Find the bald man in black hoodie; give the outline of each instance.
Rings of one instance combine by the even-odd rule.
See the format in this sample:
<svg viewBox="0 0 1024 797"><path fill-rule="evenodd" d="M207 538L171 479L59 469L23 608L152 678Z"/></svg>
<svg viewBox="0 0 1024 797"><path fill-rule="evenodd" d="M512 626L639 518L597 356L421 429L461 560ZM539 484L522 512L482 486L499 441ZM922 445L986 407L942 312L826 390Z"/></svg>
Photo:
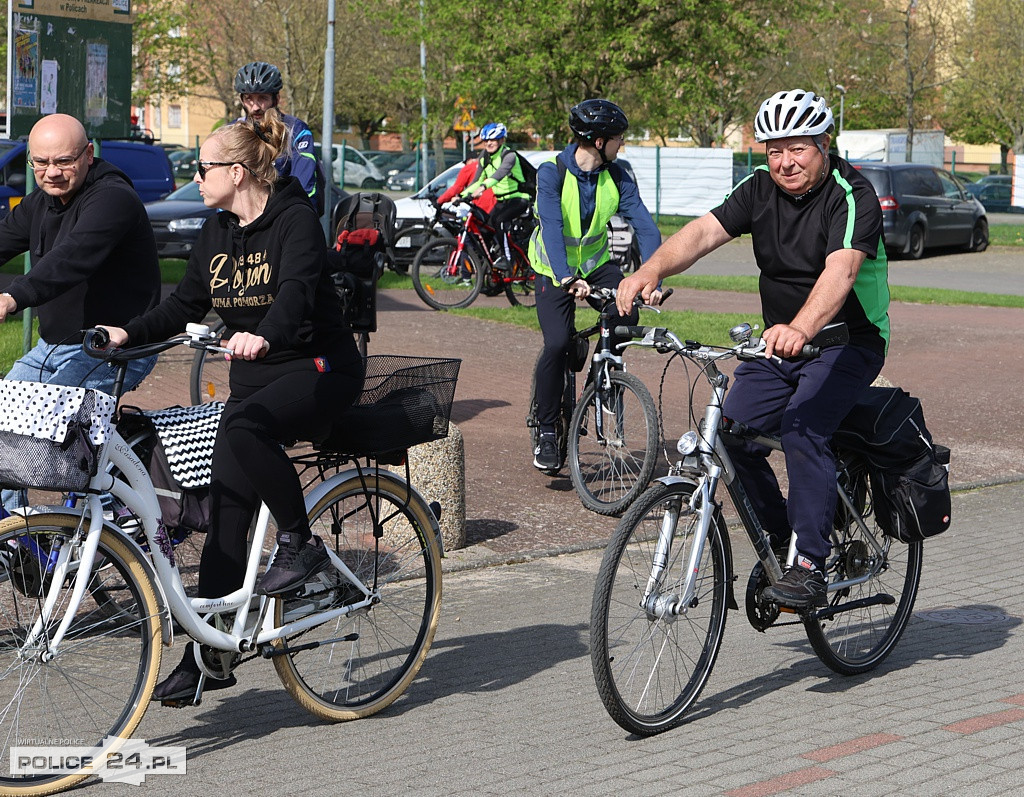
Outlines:
<svg viewBox="0 0 1024 797"><path fill-rule="evenodd" d="M40 343L15 363L4 378L90 387L112 391L114 371L81 351L81 331L102 322L123 323L157 305L160 292L160 276L156 246L148 215L128 176L95 155L80 121L62 113L40 118L29 134L29 156L38 186L0 222L0 263L26 250L31 255L32 271L14 279L0 296L0 321L26 307L38 308ZM127 390L137 385L152 368L156 358L131 363L124 383Z"/></svg>

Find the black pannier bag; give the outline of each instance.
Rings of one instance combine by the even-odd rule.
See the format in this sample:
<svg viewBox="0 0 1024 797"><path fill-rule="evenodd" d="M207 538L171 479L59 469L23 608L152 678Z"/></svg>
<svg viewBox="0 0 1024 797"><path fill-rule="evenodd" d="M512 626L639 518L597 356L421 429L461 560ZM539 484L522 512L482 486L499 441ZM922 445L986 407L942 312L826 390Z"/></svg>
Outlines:
<svg viewBox="0 0 1024 797"><path fill-rule="evenodd" d="M127 441L142 432L147 433L147 445L133 447L149 473L158 497L162 522L174 539L183 539L188 531L206 533L210 523L210 468L215 437L224 405L220 401L206 404L153 411L142 411L132 407L123 407L118 429Z"/></svg>
<svg viewBox="0 0 1024 797"><path fill-rule="evenodd" d="M885 533L903 542L917 542L946 531L951 523L951 502L948 481L950 450L933 442L925 423L920 401L899 388L869 387L834 435L833 441L839 448L851 450L863 456L869 464L876 520Z"/></svg>

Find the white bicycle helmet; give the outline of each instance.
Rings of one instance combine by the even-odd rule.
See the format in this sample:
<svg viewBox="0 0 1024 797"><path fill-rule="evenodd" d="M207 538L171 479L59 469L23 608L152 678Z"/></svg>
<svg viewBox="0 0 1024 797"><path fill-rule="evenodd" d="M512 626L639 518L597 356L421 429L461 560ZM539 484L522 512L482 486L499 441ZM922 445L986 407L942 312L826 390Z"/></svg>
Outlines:
<svg viewBox="0 0 1024 797"><path fill-rule="evenodd" d="M754 120L755 140L760 143L775 139L799 136L816 136L830 131L834 126L833 114L823 98L799 89L779 92L766 99L761 105Z"/></svg>

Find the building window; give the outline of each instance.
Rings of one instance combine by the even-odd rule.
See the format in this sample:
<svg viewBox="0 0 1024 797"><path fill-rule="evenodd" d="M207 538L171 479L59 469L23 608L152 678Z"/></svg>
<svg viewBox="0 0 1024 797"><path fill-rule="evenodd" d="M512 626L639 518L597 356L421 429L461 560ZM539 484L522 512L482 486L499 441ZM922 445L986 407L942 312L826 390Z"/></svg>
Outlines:
<svg viewBox="0 0 1024 797"><path fill-rule="evenodd" d="M168 126L171 128L182 128L182 114L180 105L173 104L168 106Z"/></svg>

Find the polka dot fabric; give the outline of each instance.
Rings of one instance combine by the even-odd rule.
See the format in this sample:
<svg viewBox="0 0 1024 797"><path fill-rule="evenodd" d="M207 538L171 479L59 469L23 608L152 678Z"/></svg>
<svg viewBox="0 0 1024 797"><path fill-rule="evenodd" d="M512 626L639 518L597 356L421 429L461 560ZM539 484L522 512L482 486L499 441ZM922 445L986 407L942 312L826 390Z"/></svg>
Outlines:
<svg viewBox="0 0 1024 797"><path fill-rule="evenodd" d="M97 390L32 382L0 380L0 430L26 436L60 443L67 439L69 426L73 421L89 422L88 437L96 446L102 445L110 438L111 421L116 405L115 398ZM83 409L89 413L88 420L83 415Z"/></svg>

